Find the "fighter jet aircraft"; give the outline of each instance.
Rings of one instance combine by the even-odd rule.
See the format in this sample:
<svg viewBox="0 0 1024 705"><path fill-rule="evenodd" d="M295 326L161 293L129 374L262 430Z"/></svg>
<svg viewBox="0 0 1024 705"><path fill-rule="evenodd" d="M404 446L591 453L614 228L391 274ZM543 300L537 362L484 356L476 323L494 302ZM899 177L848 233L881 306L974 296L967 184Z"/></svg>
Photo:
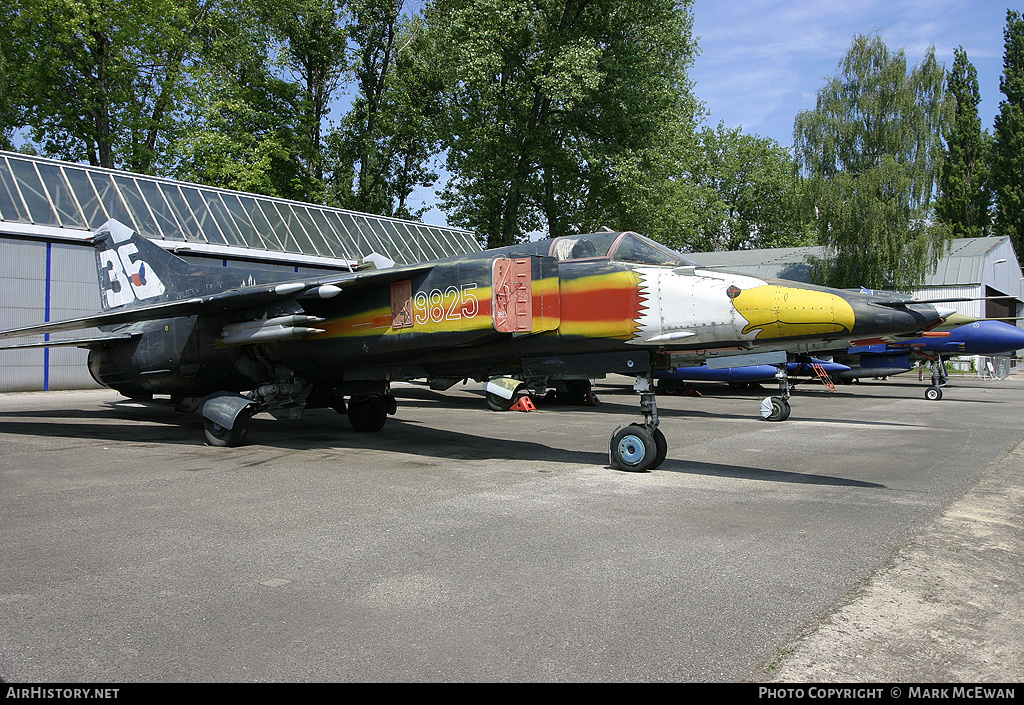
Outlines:
<svg viewBox="0 0 1024 705"><path fill-rule="evenodd" d="M917 361L927 362L931 369L931 384L925 391L926 399L939 400L943 397L941 388L948 382L944 361L949 357L964 355L1005 355L1024 348L1024 329L997 320L975 320L952 328L948 331L936 330L930 332L927 336L888 344L878 344L851 348L840 358L851 365L851 369L835 373L835 378L849 381L865 377L878 377L894 375L909 371Z"/></svg>
<svg viewBox="0 0 1024 705"><path fill-rule="evenodd" d="M479 380L495 404L509 403L525 388L548 379L571 380L616 373L634 376L644 421L616 428L609 443L610 462L617 468L640 471L657 467L666 457L667 443L659 425L652 371L728 358L736 365L775 363L779 355L890 341L930 329L951 312L891 294L873 295L702 269L673 252L633 232L601 233L545 240L415 265L298 279L187 263L117 221L110 221L93 234L103 311L86 317L0 332L0 339L101 326L103 334L67 342L45 341L28 345L76 345L89 348L89 368L96 381L133 398L163 393L202 412L207 443L231 447L245 441L249 416L262 411L333 407L361 431L378 431L398 407L389 384L398 379ZM771 404L787 409L786 391Z"/></svg>

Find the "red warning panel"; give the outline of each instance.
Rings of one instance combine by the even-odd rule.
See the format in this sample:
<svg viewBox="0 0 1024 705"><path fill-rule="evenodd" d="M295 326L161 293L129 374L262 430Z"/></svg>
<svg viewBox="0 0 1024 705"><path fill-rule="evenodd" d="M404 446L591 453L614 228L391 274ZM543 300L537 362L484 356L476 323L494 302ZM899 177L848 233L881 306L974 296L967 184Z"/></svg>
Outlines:
<svg viewBox="0 0 1024 705"><path fill-rule="evenodd" d="M499 258L494 261L493 271L492 302L493 321L496 331L511 333L532 333L533 319L532 263L529 258L516 259L506 258Z"/></svg>

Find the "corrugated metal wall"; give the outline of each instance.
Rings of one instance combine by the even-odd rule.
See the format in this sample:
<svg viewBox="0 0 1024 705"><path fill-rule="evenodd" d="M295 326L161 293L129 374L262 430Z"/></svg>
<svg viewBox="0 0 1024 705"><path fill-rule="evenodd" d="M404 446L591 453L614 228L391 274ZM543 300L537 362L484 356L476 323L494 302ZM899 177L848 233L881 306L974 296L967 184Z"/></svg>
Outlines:
<svg viewBox="0 0 1024 705"><path fill-rule="evenodd" d="M0 324L4 329L34 324L39 321L46 294L46 244L37 242L2 239L0 243ZM12 350L0 352L4 356L0 360L0 391L18 391L43 388L43 352L39 350ZM27 339L14 339L10 342L32 342Z"/></svg>
<svg viewBox="0 0 1024 705"><path fill-rule="evenodd" d="M982 296L980 285L967 285L965 286L942 286L930 287L915 292L915 296L920 299L964 298ZM950 302L942 305L955 309L959 314L980 318L984 317L984 301L967 301L965 302Z"/></svg>
<svg viewBox="0 0 1024 705"><path fill-rule="evenodd" d="M84 315L99 310L99 292L91 248L71 244L4 238L0 238L0 328L11 328ZM2 351L0 361L0 391L56 390L96 387L86 368L87 351L76 348L52 348ZM36 342L41 339L37 336L33 338L11 339L9 343ZM83 336L83 332L59 334L66 338Z"/></svg>

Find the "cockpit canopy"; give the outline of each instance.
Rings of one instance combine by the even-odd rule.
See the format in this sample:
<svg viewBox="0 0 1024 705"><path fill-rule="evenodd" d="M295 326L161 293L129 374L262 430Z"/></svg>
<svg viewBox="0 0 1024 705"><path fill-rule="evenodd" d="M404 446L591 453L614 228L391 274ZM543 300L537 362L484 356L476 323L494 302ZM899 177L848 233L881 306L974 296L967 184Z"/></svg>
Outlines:
<svg viewBox="0 0 1024 705"><path fill-rule="evenodd" d="M691 266L696 264L663 245L633 232L599 233L566 236L544 241L538 242L538 249L544 249L543 245L548 245L545 251L536 252L556 257L560 261L600 259L608 259L638 264L661 266Z"/></svg>

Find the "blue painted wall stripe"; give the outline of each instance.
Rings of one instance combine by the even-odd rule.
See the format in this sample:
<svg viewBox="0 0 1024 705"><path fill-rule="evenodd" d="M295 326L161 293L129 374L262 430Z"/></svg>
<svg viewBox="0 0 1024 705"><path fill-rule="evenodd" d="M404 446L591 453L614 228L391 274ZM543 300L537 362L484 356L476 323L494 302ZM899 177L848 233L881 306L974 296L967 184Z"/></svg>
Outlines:
<svg viewBox="0 0 1024 705"><path fill-rule="evenodd" d="M51 319L51 287L52 243L46 242L46 249L45 283L44 322L49 322ZM49 391L50 347L44 347L43 382L43 391ZM45 334L44 340L49 341L51 335Z"/></svg>

